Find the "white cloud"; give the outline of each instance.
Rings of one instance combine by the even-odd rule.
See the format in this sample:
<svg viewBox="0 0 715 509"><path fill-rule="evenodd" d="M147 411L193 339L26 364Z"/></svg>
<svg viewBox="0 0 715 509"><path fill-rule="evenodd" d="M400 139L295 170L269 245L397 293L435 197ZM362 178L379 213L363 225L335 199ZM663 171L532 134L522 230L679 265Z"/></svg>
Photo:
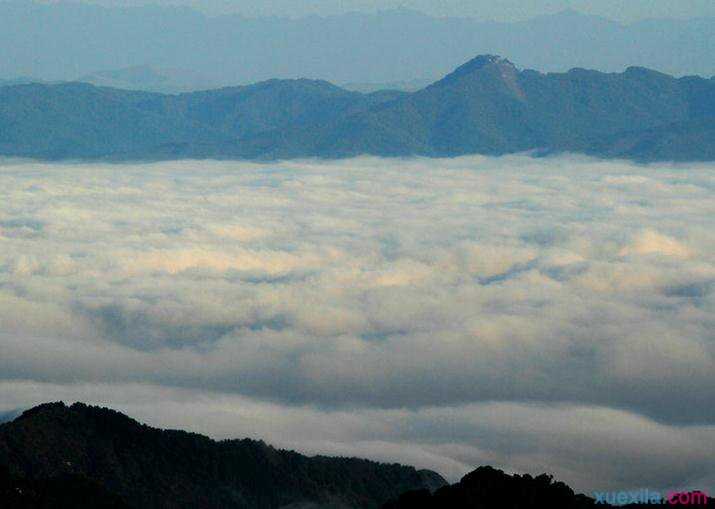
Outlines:
<svg viewBox="0 0 715 509"><path fill-rule="evenodd" d="M661 234L653 230L644 230L636 236L632 243L621 250L621 256L636 255L661 255L670 256L678 258L688 258L691 254L689 249L685 245L670 237Z"/></svg>
<svg viewBox="0 0 715 509"><path fill-rule="evenodd" d="M234 162L177 162L146 165L54 165L6 162L0 169L0 411L58 397L106 402L163 425L186 426L218 436L265 433L267 439L304 450L346 452L407 460L457 475L481 461L516 470L549 470L580 486L671 485L697 480L696 471L682 466L677 451L697 466L712 468L699 451L715 438L715 167L666 167L565 158L552 159L467 157L447 160L383 160L368 158L334 162L290 162L262 165ZM196 411L185 419L171 400L158 407L141 402L178 393ZM330 435L326 441L300 426L303 417ZM201 424L200 412L215 416L215 424ZM244 404L253 414L229 418ZM618 461L636 463L627 476ZM671 482L661 472L673 471Z"/></svg>

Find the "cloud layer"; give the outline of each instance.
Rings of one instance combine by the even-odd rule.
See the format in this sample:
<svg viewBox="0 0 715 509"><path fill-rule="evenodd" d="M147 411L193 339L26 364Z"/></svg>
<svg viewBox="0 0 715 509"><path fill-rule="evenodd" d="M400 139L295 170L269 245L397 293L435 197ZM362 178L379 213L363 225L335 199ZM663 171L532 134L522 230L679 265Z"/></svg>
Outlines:
<svg viewBox="0 0 715 509"><path fill-rule="evenodd" d="M715 422L715 167L649 167L571 158L548 159L471 157L447 160L399 160L357 159L335 163L293 162L268 165L190 161L149 165L51 165L5 162L0 173L0 411L51 399L83 399L120 407L159 425L188 427L217 436L253 435L300 450L357 454L430 466L454 477L483 462L518 471L550 471L584 489L643 486L661 488L713 482Z"/></svg>

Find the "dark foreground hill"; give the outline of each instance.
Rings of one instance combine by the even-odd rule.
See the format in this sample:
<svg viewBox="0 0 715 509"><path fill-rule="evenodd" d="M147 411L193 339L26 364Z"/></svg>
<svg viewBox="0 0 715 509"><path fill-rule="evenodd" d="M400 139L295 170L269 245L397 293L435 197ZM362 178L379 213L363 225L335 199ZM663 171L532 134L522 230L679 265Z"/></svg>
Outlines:
<svg viewBox="0 0 715 509"><path fill-rule="evenodd" d="M213 441L201 435L150 428L112 410L78 404L68 407L60 402L39 406L0 426L0 507L4 509L65 509L222 508L348 509L352 508L413 509L519 509L536 508L575 509L613 506L573 492L569 487L547 476L509 475L489 467L480 467L450 487L437 473L394 464L390 465L349 458L307 457L293 452L277 450L261 442L247 440ZM706 507L691 497L689 507ZM632 508L662 505L627 505ZM600 494L607 502L612 494ZM715 507L715 501L709 500L707 507Z"/></svg>
<svg viewBox="0 0 715 509"><path fill-rule="evenodd" d="M503 508L518 509L537 508L560 509L605 508L612 507L611 501L621 507L633 509L651 507L672 507L676 506L699 507L715 507L715 500L709 499L701 492L669 494L660 494L667 499L656 502L653 492L642 490L627 492L599 493L599 499L576 494L564 483L554 482L551 476L509 475L490 467L480 467L463 478L459 483L441 488L433 492L425 490L407 492L384 505L382 509L499 509Z"/></svg>
<svg viewBox="0 0 715 509"><path fill-rule="evenodd" d="M174 95L112 89L77 83L0 86L0 155L49 159L155 160L185 158L270 159L308 157L334 158L360 155L448 157L469 154L495 155L526 151L549 153L572 151L607 157L623 157L646 161L715 161L715 80L696 77L676 78L648 69L633 67L622 73L604 73L576 68L566 73L544 73L518 69L507 60L494 56L478 56L437 82L417 92L384 91L365 94L348 91L324 81L300 80L273 80L248 86Z"/></svg>
<svg viewBox="0 0 715 509"><path fill-rule="evenodd" d="M345 458L307 457L294 452L277 450L261 442L246 440L214 441L204 436L178 431L167 431L150 428L114 411L78 404L68 407L60 403L39 406L0 426L0 501L0 507L74 507L191 508L375 508L405 491L413 489L434 489L446 483L438 474L398 465L381 464L365 460Z"/></svg>

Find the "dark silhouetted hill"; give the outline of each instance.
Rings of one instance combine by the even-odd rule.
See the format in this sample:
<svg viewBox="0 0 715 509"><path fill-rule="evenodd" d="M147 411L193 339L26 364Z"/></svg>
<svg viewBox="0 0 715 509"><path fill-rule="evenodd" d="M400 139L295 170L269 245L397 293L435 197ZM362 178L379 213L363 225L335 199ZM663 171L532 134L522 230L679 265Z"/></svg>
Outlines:
<svg viewBox="0 0 715 509"><path fill-rule="evenodd" d="M34 480L23 479L11 476L6 468L0 466L0 507L7 509L131 509L120 497L109 492L97 483L82 477L62 475L52 479Z"/></svg>
<svg viewBox="0 0 715 509"><path fill-rule="evenodd" d="M345 458L307 457L294 452L277 450L261 442L246 440L214 441L204 436L178 431L164 431L143 425L115 411L78 404L68 407L61 403L42 405L26 412L11 422L0 425L0 492L5 495L4 500L16 500L18 505L1 507L114 507L151 508L374 508L410 489L437 488L446 483L437 473L393 464L381 464L365 460ZM97 505L80 505L88 500L95 500ZM69 500L78 500L76 505L62 505Z"/></svg>
<svg viewBox="0 0 715 509"><path fill-rule="evenodd" d="M528 475L510 475L490 467L481 467L466 476L458 483L440 488L432 493L426 490L420 490L404 493L400 497L385 504L382 509L534 509L538 508L553 509L562 509L602 508L615 507L607 502L621 494L603 495L604 500L600 501L583 495L575 494L573 490L563 483L553 481L552 477L545 474L535 477ZM651 507L675 507L679 506L698 507L715 507L715 500L710 499L708 504L689 503L681 505L668 502L661 504L642 503L620 506L632 509ZM627 502L630 497L627 492L622 492ZM634 496L644 498L639 492L634 492ZM687 502L696 501L688 498Z"/></svg>
<svg viewBox="0 0 715 509"><path fill-rule="evenodd" d="M0 507L11 509L241 508L328 509L370 508L395 509L525 509L530 508L575 509L612 506L614 494L599 494L607 503L576 493L564 483L554 482L551 476L509 475L490 467L481 467L450 486L435 472L350 458L307 457L294 452L278 450L258 441L246 440L215 441L203 436L182 431L160 430L143 425L118 412L77 403L69 407L60 402L38 406L23 413L13 421L0 425ZM662 504L636 504L621 506L633 509L647 507L672 507L677 504L666 502ZM699 505L691 499L688 507L715 507L715 499Z"/></svg>
<svg viewBox="0 0 715 509"><path fill-rule="evenodd" d="M516 68L509 60L484 54L464 64L444 78L416 92L382 91L365 94L349 91L320 80L271 80L254 85L172 95L98 87L83 83L33 84L0 87L0 155L47 159L155 160L185 158L254 159L263 160L310 157L335 158L360 155L449 157L470 154L498 155L526 151L540 153L577 152L606 157L623 157L646 161L714 161L715 81L696 77L675 78L646 68L632 67L622 73L605 73L581 69L549 74Z"/></svg>

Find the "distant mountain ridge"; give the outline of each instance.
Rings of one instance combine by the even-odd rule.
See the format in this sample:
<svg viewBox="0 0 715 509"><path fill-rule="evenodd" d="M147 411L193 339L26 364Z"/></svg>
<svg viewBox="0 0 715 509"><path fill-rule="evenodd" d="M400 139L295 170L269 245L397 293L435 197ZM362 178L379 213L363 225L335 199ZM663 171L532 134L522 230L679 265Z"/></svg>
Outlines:
<svg viewBox="0 0 715 509"><path fill-rule="evenodd" d="M46 83L42 80L37 79L30 77L16 77L18 78L6 79L0 79L0 87L5 86L19 85L37 83Z"/></svg>
<svg viewBox="0 0 715 509"><path fill-rule="evenodd" d="M481 55L467 62L440 80L416 92L380 91L367 94L349 91L322 80L270 80L252 85L173 95L124 90L79 83L33 84L0 87L0 155L55 160L68 159L155 160L190 158L245 159L267 160L310 157L337 158L361 155L447 157L474 154L498 155L526 151L540 153L577 152L604 157L627 158L643 161L715 161L715 81L697 77L676 78L641 67L631 67L622 73L606 73L582 69L546 74L531 70L520 70L508 60L494 55Z"/></svg>
<svg viewBox="0 0 715 509"><path fill-rule="evenodd" d="M79 496L88 490L107 501L106 507L159 508L304 508L374 508L410 489L435 489L446 484L444 479L434 472L349 458L307 457L294 452L277 450L261 442L246 439L216 442L204 436L180 431L158 430L139 423L115 411L78 404L70 406L54 403L39 406L25 412L13 421L0 426L0 491L3 484L35 490L37 498L63 499L67 494L52 480L63 479L72 494ZM74 507L97 507L99 503L76 500Z"/></svg>
<svg viewBox="0 0 715 509"><path fill-rule="evenodd" d="M146 65L140 65L126 68L96 72L85 75L70 81L75 81L105 87L170 94L174 94L215 89L224 87L221 82L204 75L183 69L170 69ZM346 90L364 93L369 93L388 90L414 92L430 84L432 80L418 79L413 79L388 83L345 83L339 85ZM28 78L19 78L14 80L0 80L0 85L23 84L42 81Z"/></svg>
<svg viewBox="0 0 715 509"><path fill-rule="evenodd" d="M204 75L182 69L172 69L143 65L139 65L120 69L96 72L79 77L76 81L107 87L131 90L147 91L171 94L201 90L220 88L221 82L210 78Z"/></svg>

